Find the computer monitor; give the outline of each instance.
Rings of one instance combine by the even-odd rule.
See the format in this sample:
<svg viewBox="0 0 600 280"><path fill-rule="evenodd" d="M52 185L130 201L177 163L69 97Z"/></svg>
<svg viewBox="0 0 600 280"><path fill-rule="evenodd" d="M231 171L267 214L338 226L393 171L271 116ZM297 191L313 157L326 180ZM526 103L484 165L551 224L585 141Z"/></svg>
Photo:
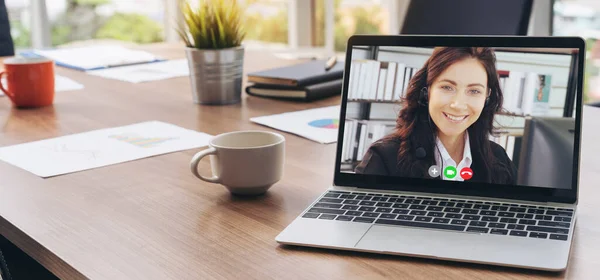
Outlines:
<svg viewBox="0 0 600 280"><path fill-rule="evenodd" d="M533 117L526 120L519 161L518 180L518 184L522 185L551 187L559 189L567 189L571 188L572 178L575 119L571 118Z"/></svg>
<svg viewBox="0 0 600 280"><path fill-rule="evenodd" d="M454 0L450 1L440 0L419 0L410 2L400 34L458 35L527 35L529 22L531 15L533 0L513 0L493 1L471 0Z"/></svg>

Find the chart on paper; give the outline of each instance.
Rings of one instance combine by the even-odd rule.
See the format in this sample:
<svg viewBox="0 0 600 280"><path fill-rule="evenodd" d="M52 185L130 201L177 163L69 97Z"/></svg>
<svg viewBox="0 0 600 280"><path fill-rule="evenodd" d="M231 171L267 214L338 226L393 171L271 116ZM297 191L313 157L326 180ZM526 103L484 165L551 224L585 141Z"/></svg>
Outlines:
<svg viewBox="0 0 600 280"><path fill-rule="evenodd" d="M206 146L211 136L207 134L186 129L170 124L154 121L113 128L103 129L17 145L0 148L0 159L42 177L49 177L79 171L120 163L152 156L199 147Z"/></svg>
<svg viewBox="0 0 600 280"><path fill-rule="evenodd" d="M280 114L257 117L249 119L253 122L298 135L317 142L326 144L333 143L337 141L339 122L340 106L329 106L320 108L290 112Z"/></svg>
<svg viewBox="0 0 600 280"><path fill-rule="evenodd" d="M331 129L338 129L339 127L339 119L318 119L310 122L308 124L313 127Z"/></svg>
<svg viewBox="0 0 600 280"><path fill-rule="evenodd" d="M149 148L158 146L162 143L172 140L177 139L177 137L144 137L139 135L131 134L121 134L117 135L111 135L107 137L114 139L142 148Z"/></svg>
<svg viewBox="0 0 600 280"><path fill-rule="evenodd" d="M52 143L54 144L44 145L39 148L43 150L48 154L54 153L56 157L57 156L75 158L79 160L83 160L94 161L100 159L101 150L95 149L80 149L69 147L69 145L64 143Z"/></svg>

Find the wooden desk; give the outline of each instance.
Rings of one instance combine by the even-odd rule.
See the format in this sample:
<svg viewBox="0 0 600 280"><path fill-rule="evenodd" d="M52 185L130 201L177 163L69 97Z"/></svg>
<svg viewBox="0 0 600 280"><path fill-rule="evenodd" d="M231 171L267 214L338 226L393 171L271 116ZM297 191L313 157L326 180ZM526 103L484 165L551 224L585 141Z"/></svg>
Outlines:
<svg viewBox="0 0 600 280"><path fill-rule="evenodd" d="M596 163L595 156L600 154L600 146L593 144L600 134L592 119L599 120L600 110L587 107L579 215L570 267L566 273L558 274L440 261L349 252L279 246L273 238L331 184L334 164L335 145L322 145L284 132L287 141L285 177L264 196L256 199L233 198L223 187L200 182L188 170L189 159L199 150L191 150L45 179L0 161L0 232L59 277L69 279L87 278L100 279L247 279L251 278L266 279L348 279L352 278L381 279L419 278L424 279L508 279L557 278L588 279L596 277L600 247L600 193L593 185L593 175L600 173L600 164ZM228 106L200 106L192 103L188 77L140 84L132 84L89 76L79 72L58 68L58 73L72 78L85 85L84 91L58 93L54 107L34 110L13 110L7 98L0 99L0 145L10 145L75 133L151 120L159 120L215 135L233 130L252 129L271 130L248 121L251 117L336 104L340 99L333 98L309 104L284 102L245 96L241 104ZM279 60L264 53L246 52L246 70L258 70L293 62ZM159 45L148 49L168 57L183 57L183 49L177 46ZM209 172L208 160L201 164L202 172Z"/></svg>

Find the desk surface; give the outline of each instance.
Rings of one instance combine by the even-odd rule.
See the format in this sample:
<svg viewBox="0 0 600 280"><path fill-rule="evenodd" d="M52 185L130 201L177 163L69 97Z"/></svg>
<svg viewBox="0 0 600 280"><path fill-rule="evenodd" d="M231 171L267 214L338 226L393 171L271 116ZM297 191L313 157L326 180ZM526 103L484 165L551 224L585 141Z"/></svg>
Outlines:
<svg viewBox="0 0 600 280"><path fill-rule="evenodd" d="M232 198L225 188L199 181L189 172L188 163L196 149L45 179L0 161L0 232L60 278L127 279L156 279L269 278L286 279L291 276L303 279L395 278L428 279L519 279L556 278L589 279L596 276L600 249L600 192L593 187L593 174L600 174L600 165L594 160L600 149L594 142L600 133L591 121L600 119L600 109L585 108L584 135L579 212L569 269L565 273L557 274L470 264L351 252L279 246L274 237L331 184L334 164L335 145L323 145L287 133L285 177L264 196L254 199ZM271 130L248 121L252 117L337 104L340 100L336 97L313 103L294 103L244 96L241 104L225 106L200 106L192 103L188 77L138 84L108 80L57 67L59 74L70 77L85 85L85 90L57 93L54 107L32 110L12 109L7 98L0 99L0 146L10 145L76 133L152 120L159 120L215 135L224 132L247 129ZM260 70L293 62L280 60L265 53L246 52L245 71ZM183 48L171 45L153 45L146 49L173 59L183 57ZM209 161L203 161L200 166L201 172L209 172Z"/></svg>

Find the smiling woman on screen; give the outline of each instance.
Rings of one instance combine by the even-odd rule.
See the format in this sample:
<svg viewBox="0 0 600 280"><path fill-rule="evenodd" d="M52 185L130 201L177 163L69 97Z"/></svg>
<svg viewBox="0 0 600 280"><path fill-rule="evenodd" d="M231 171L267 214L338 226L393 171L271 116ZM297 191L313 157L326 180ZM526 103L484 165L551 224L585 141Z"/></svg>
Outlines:
<svg viewBox="0 0 600 280"><path fill-rule="evenodd" d="M503 98L496 69L496 58L493 50L489 48L474 47L468 48L438 47L411 80L397 120L395 132L371 145L355 171L364 174L385 175L424 178L431 178L430 167L436 165L441 176L433 176L438 179L462 181L461 176L446 176L444 169L451 168L456 173L466 168L472 169L472 177L469 181L505 184L516 184L516 168L502 147L489 139L493 129L494 115L501 111Z"/></svg>

